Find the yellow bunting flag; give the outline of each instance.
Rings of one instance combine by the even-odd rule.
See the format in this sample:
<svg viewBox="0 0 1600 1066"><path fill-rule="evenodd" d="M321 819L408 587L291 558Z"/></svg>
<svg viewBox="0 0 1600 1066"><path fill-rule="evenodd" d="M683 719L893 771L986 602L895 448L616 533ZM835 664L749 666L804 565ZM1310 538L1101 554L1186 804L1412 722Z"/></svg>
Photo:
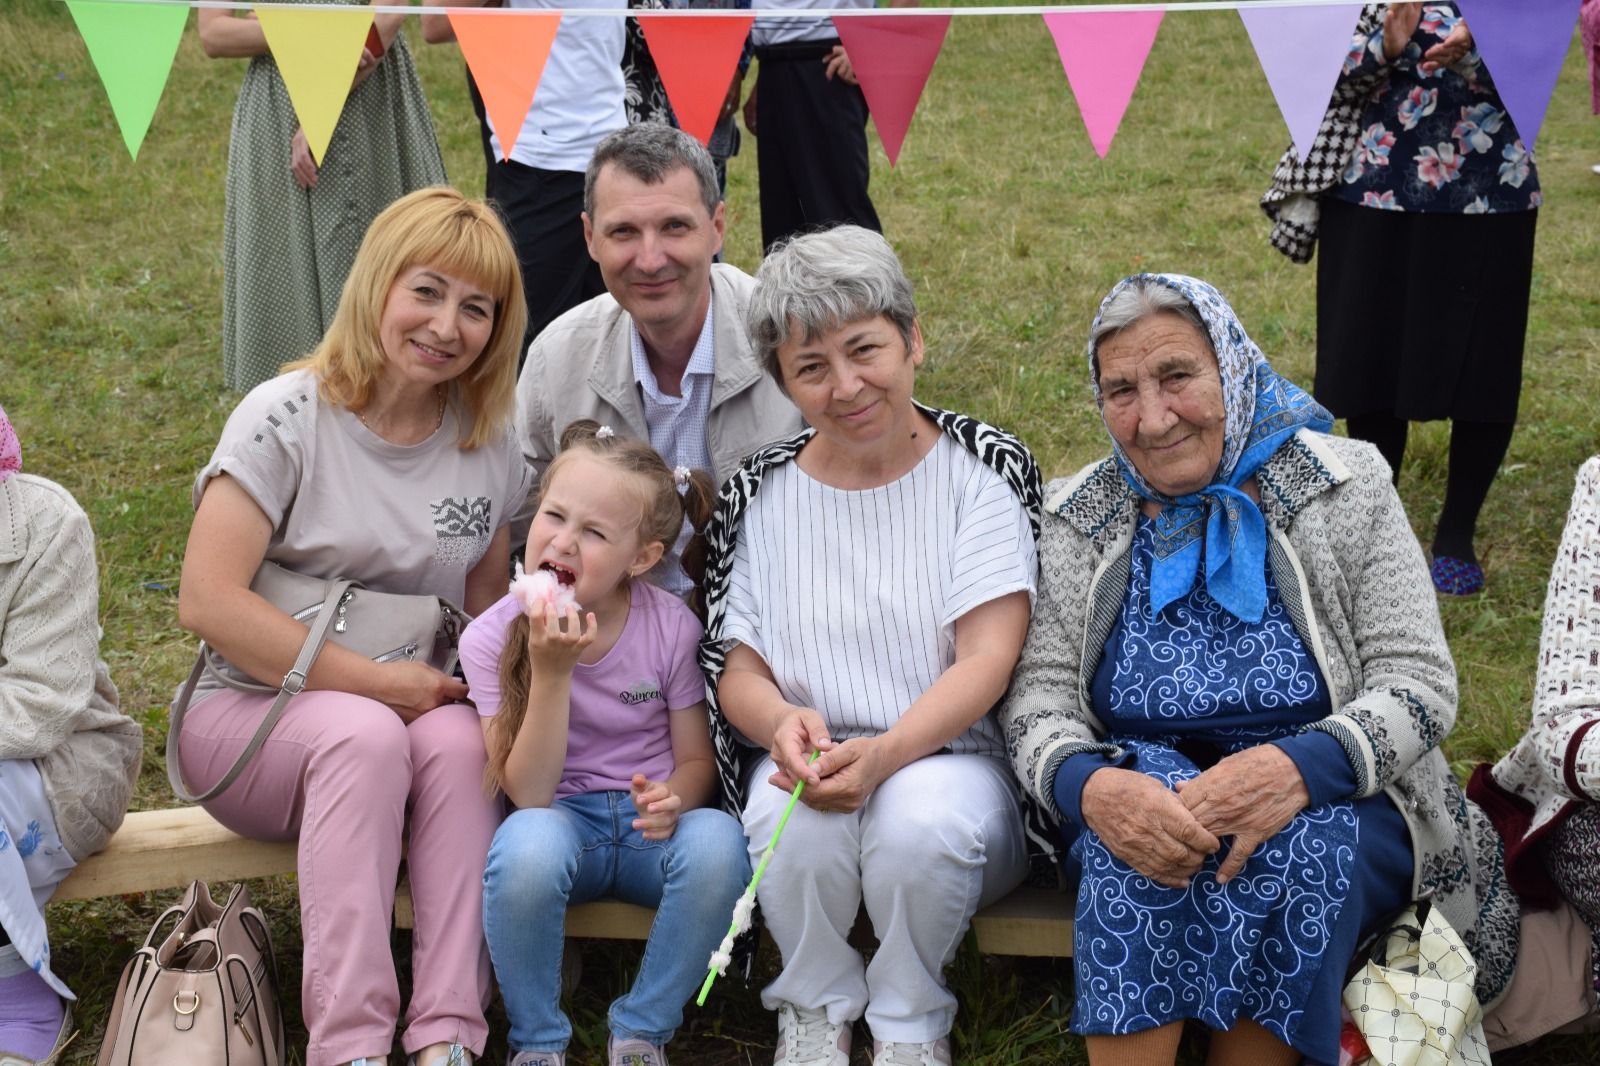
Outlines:
<svg viewBox="0 0 1600 1066"><path fill-rule="evenodd" d="M102 82L129 154L136 159L168 78L189 11L186 6L134 4L96 0L69 0L68 7Z"/></svg>
<svg viewBox="0 0 1600 1066"><path fill-rule="evenodd" d="M305 135L313 158L321 164L353 82L373 16L367 7L301 8L259 4L254 8Z"/></svg>

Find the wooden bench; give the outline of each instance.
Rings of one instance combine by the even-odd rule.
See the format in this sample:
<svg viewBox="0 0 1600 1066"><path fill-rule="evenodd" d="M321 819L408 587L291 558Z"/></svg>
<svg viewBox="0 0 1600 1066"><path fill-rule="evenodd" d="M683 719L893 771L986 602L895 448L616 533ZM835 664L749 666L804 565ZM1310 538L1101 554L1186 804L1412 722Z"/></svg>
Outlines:
<svg viewBox="0 0 1600 1066"><path fill-rule="evenodd" d="M130 813L105 849L80 863L58 887L51 902L120 895L185 886L192 880L231 881L293 873L296 867L296 845L292 842L271 843L249 840L225 828L198 806ZM1071 899L1053 890L1023 887L976 915L973 922L979 949L986 954L1067 958L1072 952ZM653 919L654 910L611 900L570 906L566 918L567 936L604 939L646 939ZM402 929L412 927L413 912L407 884L402 883L396 893L395 924Z"/></svg>

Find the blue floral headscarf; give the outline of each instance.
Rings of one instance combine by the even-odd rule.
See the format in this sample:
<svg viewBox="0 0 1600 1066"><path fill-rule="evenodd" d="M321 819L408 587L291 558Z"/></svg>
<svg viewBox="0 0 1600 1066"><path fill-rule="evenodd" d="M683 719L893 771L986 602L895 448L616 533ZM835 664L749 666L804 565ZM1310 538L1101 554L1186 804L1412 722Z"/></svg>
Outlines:
<svg viewBox="0 0 1600 1066"><path fill-rule="evenodd" d="M1266 608L1266 523L1257 503L1238 489L1280 446L1302 427L1324 432L1332 428L1332 415L1299 387L1276 373L1244 330L1231 306L1213 286L1194 278L1175 274L1139 274L1121 280L1102 302L1091 331L1093 336L1109 303L1129 286L1157 284L1174 290L1194 308L1204 322L1220 371L1225 410L1223 456L1211 483L1199 491L1172 498L1150 487L1110 432L1115 459L1122 475L1140 497L1163 505L1154 523L1155 540L1150 603L1152 616L1191 591L1203 566L1205 588L1214 600L1242 621L1259 622ZM1087 350L1096 404L1102 402L1095 362L1095 345L1092 340Z"/></svg>

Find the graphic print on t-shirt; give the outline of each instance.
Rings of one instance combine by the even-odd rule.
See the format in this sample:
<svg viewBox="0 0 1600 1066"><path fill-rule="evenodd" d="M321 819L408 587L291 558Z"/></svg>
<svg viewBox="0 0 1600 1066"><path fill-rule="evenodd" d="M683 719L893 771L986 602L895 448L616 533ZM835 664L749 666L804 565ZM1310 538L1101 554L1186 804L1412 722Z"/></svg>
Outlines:
<svg viewBox="0 0 1600 1066"><path fill-rule="evenodd" d="M481 496L472 498L445 498L430 503L437 541L435 555L438 561L446 565L470 566L476 562L487 548L491 533L490 526L492 505L488 497Z"/></svg>
<svg viewBox="0 0 1600 1066"><path fill-rule="evenodd" d="M632 684L625 690L618 693L619 700L626 705L633 706L653 700L663 700L660 684L652 680L642 680Z"/></svg>

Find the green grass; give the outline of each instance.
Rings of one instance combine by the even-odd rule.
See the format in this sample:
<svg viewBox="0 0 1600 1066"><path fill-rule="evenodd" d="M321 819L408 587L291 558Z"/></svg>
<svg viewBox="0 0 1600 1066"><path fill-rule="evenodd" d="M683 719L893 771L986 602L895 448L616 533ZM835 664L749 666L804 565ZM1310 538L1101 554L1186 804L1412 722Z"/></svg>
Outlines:
<svg viewBox="0 0 1600 1066"><path fill-rule="evenodd" d="M1219 12L1169 14L1109 159L1095 158L1046 31L1035 17L956 19L895 171L875 146L873 192L885 225L916 283L931 356L919 382L921 398L974 413L1020 432L1050 476L1067 473L1107 450L1084 378L1083 343L1094 307L1116 278L1138 269L1184 270L1218 284L1279 370L1308 381L1314 352L1313 274L1271 251L1256 203L1287 136L1237 17ZM0 19L0 313L8 341L0 358L0 398L22 433L28 468L64 483L88 510L99 536L105 651L128 711L146 726L147 754L135 806L170 805L161 757L167 700L192 659L193 639L176 627L174 596L189 518L189 489L235 399L220 384L221 221L228 129L242 63L207 61L190 28L138 163L129 161L100 85L64 6L51 0L4 0ZM1586 74L1574 46L1539 143L1544 189L1520 426L1485 513L1479 541L1491 578L1486 594L1442 607L1462 679L1461 715L1447 748L1459 771L1505 750L1527 722L1544 583L1577 465L1596 448L1595 354L1600 337L1600 249L1592 221L1600 214L1600 122L1588 116ZM967 950L951 970L963 1007L956 1034L960 1061L977 1065L1082 1062L1082 1042L1064 1033L1072 993L1067 963L982 958ZM82 1035L70 1062L91 1062L119 967L170 894L52 907L57 962L82 995ZM691 1066L768 1061L773 1028L752 991L729 979L674 1046L674 1061ZM455 47L425 47L411 31L451 179L468 191L482 190L482 160ZM583 987L573 1006L580 1048L603 1046L605 1002L626 982L636 947L588 944ZM1402 491L1419 534L1427 539L1440 502L1448 436L1442 424L1415 428ZM760 248L753 145L730 172L728 259L752 270ZM256 886L274 919L292 1019L297 1022L298 936L292 880ZM1551 1039L1505 1061L1552 1065L1600 1061L1600 1043Z"/></svg>

